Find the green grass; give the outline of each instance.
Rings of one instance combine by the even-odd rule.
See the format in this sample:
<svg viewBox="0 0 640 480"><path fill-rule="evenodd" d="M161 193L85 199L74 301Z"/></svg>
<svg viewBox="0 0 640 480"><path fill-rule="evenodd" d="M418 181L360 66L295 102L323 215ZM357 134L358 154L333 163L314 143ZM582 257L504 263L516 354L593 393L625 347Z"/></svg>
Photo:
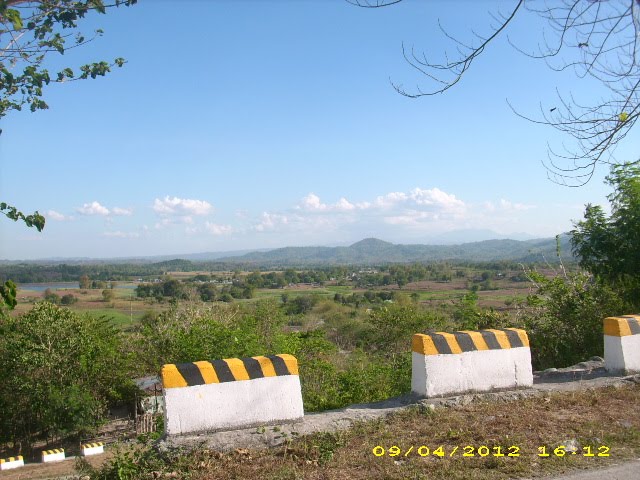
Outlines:
<svg viewBox="0 0 640 480"><path fill-rule="evenodd" d="M118 309L106 308L97 309L93 308L91 309L73 309L81 313L87 313L95 317L103 316L111 320L115 326L122 328L128 327L139 322L145 312L134 311L132 316L130 316L129 312L126 313Z"/></svg>

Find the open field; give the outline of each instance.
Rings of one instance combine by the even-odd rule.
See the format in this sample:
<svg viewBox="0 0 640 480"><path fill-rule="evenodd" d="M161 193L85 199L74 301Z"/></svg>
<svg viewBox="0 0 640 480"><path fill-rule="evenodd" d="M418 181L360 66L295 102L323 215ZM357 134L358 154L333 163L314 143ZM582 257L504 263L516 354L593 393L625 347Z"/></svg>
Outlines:
<svg viewBox="0 0 640 480"><path fill-rule="evenodd" d="M105 303L101 289L89 289L65 288L52 291L60 296L68 294L74 295L78 301L68 306L71 310L81 313L89 313L93 315L104 316L112 319L114 324L123 328L136 324L149 311L161 311L167 308L167 305L136 298L134 288L113 288L114 299ZM18 303L12 314L17 315L28 311L35 302L43 299L44 293L40 291L26 290L19 288L17 294ZM133 282L117 282L121 285L134 285Z"/></svg>
<svg viewBox="0 0 640 480"><path fill-rule="evenodd" d="M368 291L378 292L383 291L412 295L426 308L436 308L442 305L452 305L460 301L473 285L479 285L479 272L470 271L462 278L454 277L449 281L424 280L408 283L401 288L397 285L373 286L364 288L349 284L340 284L336 281L327 281L323 285L307 283L290 284L282 288L259 288L254 290L252 299L239 299L235 301L252 303L270 298L280 301L285 294L291 300L302 295L313 295L325 299L332 300L336 294L347 296L353 294L363 294ZM101 289L85 289L73 288L53 289L53 292L61 296L68 294L74 295L78 301L68 306L74 311L85 312L110 318L119 328L127 328L138 323L147 312L159 312L168 308L169 303L148 299L137 298L135 294L136 282L117 282L117 286L113 290L113 300L104 301ZM479 307L505 311L511 310L516 299L524 299L530 291L532 283L509 280L515 275L522 272L512 271L490 280L490 290L477 290ZM18 305L12 314L17 315L26 311L37 301L44 297L44 292L18 288ZM198 284L190 283L197 275L209 276L212 272L199 271L195 272L168 272L164 278L174 278L195 289ZM215 272L216 278L232 278L234 272ZM249 272L235 272L236 277L245 278ZM51 286L61 286L55 283ZM553 272L542 272L548 274Z"/></svg>

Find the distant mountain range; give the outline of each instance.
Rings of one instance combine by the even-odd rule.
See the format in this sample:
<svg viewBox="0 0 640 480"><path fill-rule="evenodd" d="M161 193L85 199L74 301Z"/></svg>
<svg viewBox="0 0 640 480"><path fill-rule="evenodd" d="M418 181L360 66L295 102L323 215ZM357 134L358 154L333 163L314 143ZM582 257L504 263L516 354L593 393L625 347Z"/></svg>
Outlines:
<svg viewBox="0 0 640 480"><path fill-rule="evenodd" d="M374 238L368 238L347 246L327 247L323 246L289 247L266 250L244 250L224 252L212 252L145 257L128 257L109 259L69 258L61 258L26 261L0 261L4 264L28 263L37 264L164 264L168 266L173 262L194 263L211 262L221 264L257 267L313 266L349 264L366 265L396 263L440 261L514 261L528 263L555 260L557 248L555 238L523 240L503 239L493 239L466 243L429 245L421 244L395 244ZM560 250L564 260L573 260L568 235L563 233L560 237Z"/></svg>
<svg viewBox="0 0 640 480"><path fill-rule="evenodd" d="M453 260L468 261L499 261L538 262L546 260L551 261L556 257L557 247L556 238L536 239L523 241L507 239L497 239L453 245L394 244L374 238L368 238L346 247L288 247L260 252L253 252L240 256L220 258L216 261L243 264L250 264L258 266L281 266L337 264L378 264ZM565 260L573 259L568 235L564 234L560 236L560 251Z"/></svg>

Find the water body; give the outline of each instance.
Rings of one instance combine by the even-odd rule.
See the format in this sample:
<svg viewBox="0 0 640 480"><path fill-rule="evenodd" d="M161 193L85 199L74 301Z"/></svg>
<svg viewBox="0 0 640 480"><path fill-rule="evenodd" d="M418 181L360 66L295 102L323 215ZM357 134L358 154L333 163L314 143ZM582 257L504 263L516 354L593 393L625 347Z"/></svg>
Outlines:
<svg viewBox="0 0 640 480"><path fill-rule="evenodd" d="M27 283L17 284L18 288L23 290L27 290L41 292L45 291L47 289L51 289L52 291L70 289L79 289L79 282L56 282L54 283ZM116 284L116 289L135 289L138 285L127 284L119 285L121 284Z"/></svg>

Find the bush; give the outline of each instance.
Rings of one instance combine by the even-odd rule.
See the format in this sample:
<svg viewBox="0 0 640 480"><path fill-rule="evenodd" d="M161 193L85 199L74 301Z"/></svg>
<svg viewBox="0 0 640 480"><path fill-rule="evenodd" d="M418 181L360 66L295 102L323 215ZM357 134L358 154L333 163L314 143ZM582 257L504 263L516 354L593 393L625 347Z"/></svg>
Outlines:
<svg viewBox="0 0 640 480"><path fill-rule="evenodd" d="M537 274L530 275L538 287L537 293L528 297L526 306L520 308L520 320L530 339L533 366L537 369L568 366L586 360L594 355L603 356L603 318L620 315L629 308L618 294L605 284L596 281L584 272L549 279Z"/></svg>
<svg viewBox="0 0 640 480"><path fill-rule="evenodd" d="M60 301L61 306L62 305L69 305L73 304L77 302L77 298L72 294L65 294L67 295L63 295Z"/></svg>
<svg viewBox="0 0 640 480"><path fill-rule="evenodd" d="M133 397L134 387L131 382L127 359L123 357L120 333L106 320L78 314L47 302L36 303L30 311L18 317L5 317L0 319L0 367L3 377L0 387L0 442L11 442L18 450L29 449L36 439L66 436L90 431L100 424L109 405Z"/></svg>

